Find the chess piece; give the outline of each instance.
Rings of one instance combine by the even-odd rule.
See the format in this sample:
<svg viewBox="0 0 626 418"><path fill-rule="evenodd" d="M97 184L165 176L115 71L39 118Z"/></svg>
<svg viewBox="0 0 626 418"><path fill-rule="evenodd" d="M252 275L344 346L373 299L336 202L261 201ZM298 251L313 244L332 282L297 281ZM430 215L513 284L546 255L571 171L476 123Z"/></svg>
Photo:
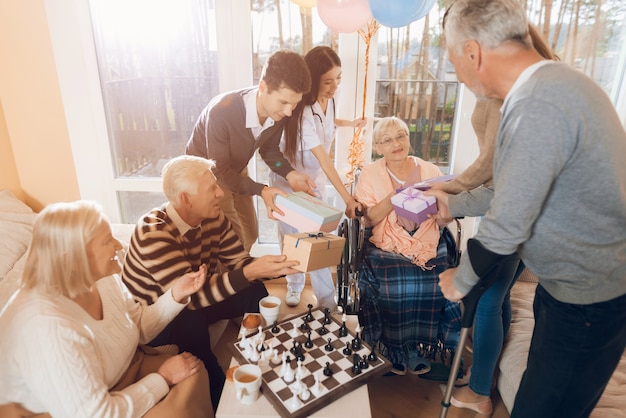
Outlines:
<svg viewBox="0 0 626 418"><path fill-rule="evenodd" d="M313 305L311 304L307 304L308 312L304 319L307 322L312 322L314 319L312 312Z"/></svg>
<svg viewBox="0 0 626 418"><path fill-rule="evenodd" d="M292 341L292 347L288 350L293 354L295 354L297 349L296 345L297 343L297 341L295 340Z"/></svg>
<svg viewBox="0 0 626 418"><path fill-rule="evenodd" d="M323 374L328 377L331 376L332 376L333 372L331 368L330 367L330 363L328 362L326 362L326 365L323 370Z"/></svg>
<svg viewBox="0 0 626 418"><path fill-rule="evenodd" d="M271 361L274 365L278 365L281 361L281 359L278 355L278 349L273 349L273 355L271 359ZM283 353L284 355L284 352Z"/></svg>
<svg viewBox="0 0 626 418"><path fill-rule="evenodd" d="M250 350L249 360L252 362L257 362L259 359L259 352L253 346L249 346Z"/></svg>
<svg viewBox="0 0 626 418"><path fill-rule="evenodd" d="M296 377L300 378L300 379L305 377L307 374L305 370L302 366L303 362L302 360L298 360L297 364L298 364L296 371Z"/></svg>
<svg viewBox="0 0 626 418"><path fill-rule="evenodd" d="M324 311L324 324L330 324L331 322L330 314L330 310L329 308L325 308Z"/></svg>
<svg viewBox="0 0 626 418"><path fill-rule="evenodd" d="M299 328L300 328L301 331L305 332L311 329L308 323L307 322L306 318L304 318L302 323Z"/></svg>
<svg viewBox="0 0 626 418"><path fill-rule="evenodd" d="M307 401L310 397L311 395L308 389L304 386L299 395L300 397L303 401Z"/></svg>
<svg viewBox="0 0 626 418"><path fill-rule="evenodd" d="M245 350L247 346L247 340L246 333L245 329L242 328L240 331L241 339L239 343L239 346L240 348Z"/></svg>
<svg viewBox="0 0 626 418"><path fill-rule="evenodd" d="M276 334L280 332L280 328L278 326L278 322L276 321L274 321L273 326L271 329L271 332L274 334Z"/></svg>
<svg viewBox="0 0 626 418"><path fill-rule="evenodd" d="M375 362L379 359L378 358L373 348L372 348L369 355L368 356L368 360L370 363Z"/></svg>
<svg viewBox="0 0 626 418"><path fill-rule="evenodd" d="M314 375L314 383L311 388L310 392L317 397L319 397L322 392L322 388L320 384L319 377L319 376L316 372Z"/></svg>
<svg viewBox="0 0 626 418"><path fill-rule="evenodd" d="M360 327L357 326L355 337L352 341L352 348L355 352L356 351L360 350L362 343L360 337L359 338Z"/></svg>
<svg viewBox="0 0 626 418"><path fill-rule="evenodd" d="M324 335L328 333L328 329L327 329L325 324L322 324L322 327L318 330L318 334L320 335Z"/></svg>
<svg viewBox="0 0 626 418"><path fill-rule="evenodd" d="M343 350L343 354L347 356L351 355L352 353L352 351L350 347L350 342L346 342L346 346Z"/></svg>
<svg viewBox="0 0 626 418"><path fill-rule="evenodd" d="M342 337L346 337L348 334L348 328L347 328L345 319L344 319L342 324L340 328L339 329L339 336ZM345 313L344 316L345 317Z"/></svg>
<svg viewBox="0 0 626 418"><path fill-rule="evenodd" d="M293 369L291 367L290 362L290 358L291 357L287 356L287 360L285 372L282 377L283 377L284 381L288 383L292 382L294 380L295 376Z"/></svg>
<svg viewBox="0 0 626 418"><path fill-rule="evenodd" d="M312 348L313 346L313 344L311 338L311 330L310 330L308 331L307 332L307 339L304 344L305 347L308 348Z"/></svg>
<svg viewBox="0 0 626 418"><path fill-rule="evenodd" d="M288 408L293 411L299 409L302 405L302 404L298 398L297 393L293 391L293 387L289 389L291 390L293 395L291 400L289 401Z"/></svg>
<svg viewBox="0 0 626 418"><path fill-rule="evenodd" d="M282 363L281 367L279 371L279 376L282 377L283 377L286 371L287 364L286 361L286 352L283 352L282 355Z"/></svg>
<svg viewBox="0 0 626 418"><path fill-rule="evenodd" d="M328 351L333 351L334 347L333 347L331 342L331 338L328 338L327 343L324 347L325 350Z"/></svg>
<svg viewBox="0 0 626 418"><path fill-rule="evenodd" d="M304 361L305 358L302 347L302 343L298 343L296 347L295 358L297 360Z"/></svg>
<svg viewBox="0 0 626 418"><path fill-rule="evenodd" d="M362 369L366 369L370 366L369 365L367 361L367 356L364 354L362 357L362 358L359 363L360 368Z"/></svg>
<svg viewBox="0 0 626 418"><path fill-rule="evenodd" d="M352 369L351 369L354 374L357 375L361 373L360 362L361 359L360 358L358 354L354 354L353 359L353 365Z"/></svg>

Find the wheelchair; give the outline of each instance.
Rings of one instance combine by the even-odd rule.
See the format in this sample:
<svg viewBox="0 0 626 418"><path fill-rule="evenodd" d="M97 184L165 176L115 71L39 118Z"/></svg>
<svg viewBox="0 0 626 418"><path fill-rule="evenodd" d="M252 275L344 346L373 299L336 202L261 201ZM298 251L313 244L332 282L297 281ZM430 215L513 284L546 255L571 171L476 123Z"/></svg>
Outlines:
<svg viewBox="0 0 626 418"><path fill-rule="evenodd" d="M365 226L364 219L362 216L355 219L344 219L340 224L338 230L338 235L346 239L340 263L337 267L337 282L336 287L337 301L337 305L341 308L343 313L355 315L359 313L360 307L360 292L358 284L359 269L365 244L364 240L365 234ZM461 249L462 227L458 218L447 227L454 233L453 227L456 226L455 240L456 244L455 264L458 265L461 255Z"/></svg>

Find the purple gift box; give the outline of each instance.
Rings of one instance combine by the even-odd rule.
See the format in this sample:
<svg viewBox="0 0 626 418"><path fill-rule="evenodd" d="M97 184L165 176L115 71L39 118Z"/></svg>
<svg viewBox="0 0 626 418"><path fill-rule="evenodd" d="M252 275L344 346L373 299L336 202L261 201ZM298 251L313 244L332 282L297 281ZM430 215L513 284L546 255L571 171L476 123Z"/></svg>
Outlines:
<svg viewBox="0 0 626 418"><path fill-rule="evenodd" d="M438 211L436 204L436 200L434 196L425 196L422 191L411 186L404 189L392 197L391 200L392 204L397 215L408 219L418 224L419 224L428 219L428 214L436 214Z"/></svg>

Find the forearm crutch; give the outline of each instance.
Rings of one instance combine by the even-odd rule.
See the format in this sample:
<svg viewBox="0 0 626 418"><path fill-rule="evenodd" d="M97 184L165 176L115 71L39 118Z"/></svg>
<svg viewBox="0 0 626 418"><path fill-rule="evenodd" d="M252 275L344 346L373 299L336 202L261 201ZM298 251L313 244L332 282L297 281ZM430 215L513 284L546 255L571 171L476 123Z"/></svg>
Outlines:
<svg viewBox="0 0 626 418"><path fill-rule="evenodd" d="M440 415L440 418L445 418L449 407L453 389L461 363L462 353L469 331L472 327L478 303L481 297L489 287L491 287L499 277L508 276L512 276L515 272L519 263L519 258L517 253L503 256L492 252L484 247L477 239L469 239L467 245L467 250L473 269L479 277L479 281L465 297L461 301L462 316L461 323L462 326L455 356L451 367L444 397L441 403L442 407Z"/></svg>

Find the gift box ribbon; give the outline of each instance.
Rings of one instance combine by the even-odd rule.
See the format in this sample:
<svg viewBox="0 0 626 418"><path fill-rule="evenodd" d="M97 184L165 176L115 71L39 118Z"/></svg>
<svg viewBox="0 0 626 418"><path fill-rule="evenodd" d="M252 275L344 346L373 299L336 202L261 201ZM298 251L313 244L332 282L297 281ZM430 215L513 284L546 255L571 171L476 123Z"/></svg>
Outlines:
<svg viewBox="0 0 626 418"><path fill-rule="evenodd" d="M401 202L402 207L406 209L405 206L405 202L410 201L416 199L420 200L426 203L428 208L431 204L428 201L427 197L424 197L421 192L417 189L411 187L411 188L406 189L402 192L405 196Z"/></svg>
<svg viewBox="0 0 626 418"><path fill-rule="evenodd" d="M331 238L324 236L324 232L320 232L316 234L314 233L309 233L307 237L302 237L297 239L296 242L295 246L297 249L300 240L303 239L312 238L319 239L317 238L322 238L327 240L327 249L330 249L330 246Z"/></svg>

